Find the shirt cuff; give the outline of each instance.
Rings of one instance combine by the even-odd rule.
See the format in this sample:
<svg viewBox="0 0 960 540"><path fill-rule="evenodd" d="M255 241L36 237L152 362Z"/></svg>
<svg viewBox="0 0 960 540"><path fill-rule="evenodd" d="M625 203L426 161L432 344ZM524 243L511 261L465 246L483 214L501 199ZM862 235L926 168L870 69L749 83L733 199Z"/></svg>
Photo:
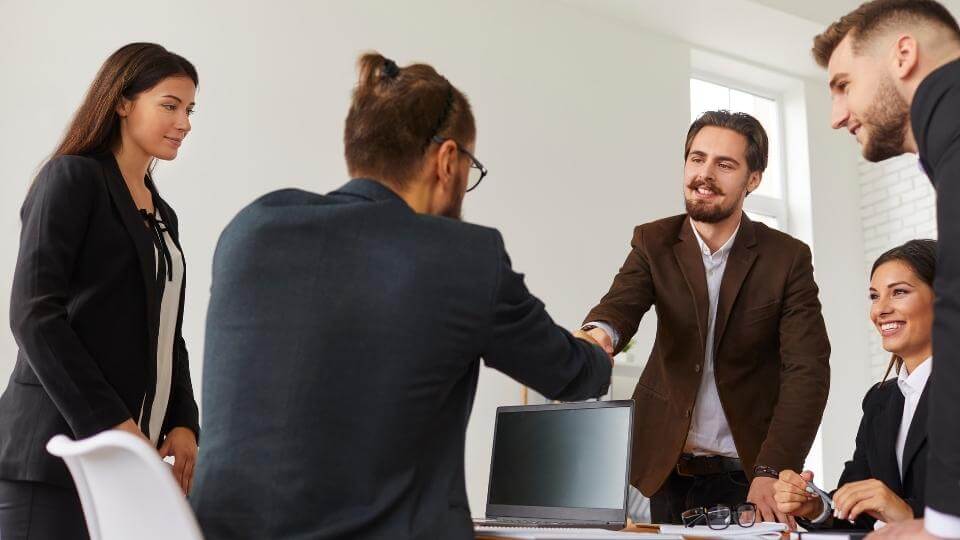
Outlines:
<svg viewBox="0 0 960 540"><path fill-rule="evenodd" d="M596 326L602 330L610 337L613 347L616 348L618 344L619 340L619 335L617 331L610 325L604 322L600 321L590 321L582 326L592 325Z"/></svg>
<svg viewBox="0 0 960 540"><path fill-rule="evenodd" d="M814 519L809 522L815 525L821 525L825 523L831 515L833 511L833 508L829 500L825 496L821 494L820 497L822 504L823 508L820 515Z"/></svg>
<svg viewBox="0 0 960 540"><path fill-rule="evenodd" d="M929 533L935 536L946 538L960 538L960 516L953 515L939 512L927 506L924 513L925 530Z"/></svg>

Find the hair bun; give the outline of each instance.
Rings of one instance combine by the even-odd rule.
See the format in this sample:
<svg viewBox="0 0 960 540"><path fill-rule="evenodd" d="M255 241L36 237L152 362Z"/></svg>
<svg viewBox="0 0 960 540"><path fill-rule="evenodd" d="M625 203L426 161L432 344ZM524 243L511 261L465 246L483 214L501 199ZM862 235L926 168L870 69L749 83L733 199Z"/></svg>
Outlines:
<svg viewBox="0 0 960 540"><path fill-rule="evenodd" d="M396 63L391 59L385 58L383 66L383 73L387 78L393 79L397 77L400 73L400 69Z"/></svg>

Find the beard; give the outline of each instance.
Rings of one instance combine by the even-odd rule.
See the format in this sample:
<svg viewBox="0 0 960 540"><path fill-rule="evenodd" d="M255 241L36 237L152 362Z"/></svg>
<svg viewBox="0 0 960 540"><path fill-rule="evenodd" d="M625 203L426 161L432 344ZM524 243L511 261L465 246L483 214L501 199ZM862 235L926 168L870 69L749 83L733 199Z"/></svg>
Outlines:
<svg viewBox="0 0 960 540"><path fill-rule="evenodd" d="M732 216L737 209L737 200L733 200L727 206L722 203L712 203L693 199L685 198L685 205L686 211L690 218L696 221L704 223L718 223ZM725 193L714 183L706 180L696 179L688 185L688 189L695 190L701 187L707 187L712 190L718 195L722 197Z"/></svg>
<svg viewBox="0 0 960 540"><path fill-rule="evenodd" d="M461 221L463 220L462 210L462 206L466 188L467 178L458 179L457 187L452 195L450 200L447 201L447 205L439 212L440 216Z"/></svg>
<svg viewBox="0 0 960 540"><path fill-rule="evenodd" d="M864 142L862 152L865 159L871 162L878 162L903 154L906 131L909 127L909 105L897 91L888 77L883 77L880 82L875 99L863 116L862 123L869 127L867 140Z"/></svg>

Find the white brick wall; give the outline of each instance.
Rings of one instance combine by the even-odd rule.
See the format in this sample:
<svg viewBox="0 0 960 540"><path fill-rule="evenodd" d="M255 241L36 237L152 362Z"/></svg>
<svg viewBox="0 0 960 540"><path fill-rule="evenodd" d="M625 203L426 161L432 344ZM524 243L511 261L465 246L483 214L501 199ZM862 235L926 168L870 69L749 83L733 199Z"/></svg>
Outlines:
<svg viewBox="0 0 960 540"><path fill-rule="evenodd" d="M865 256L868 270L879 255L891 248L915 238L936 238L935 207L935 194L930 182L920 169L916 155L909 154L879 163L867 162L861 158L859 165L859 178L861 190L861 210ZM879 335L870 324L870 368L874 379L878 380L882 377L891 355L882 349ZM864 280L864 295L866 295L868 275Z"/></svg>

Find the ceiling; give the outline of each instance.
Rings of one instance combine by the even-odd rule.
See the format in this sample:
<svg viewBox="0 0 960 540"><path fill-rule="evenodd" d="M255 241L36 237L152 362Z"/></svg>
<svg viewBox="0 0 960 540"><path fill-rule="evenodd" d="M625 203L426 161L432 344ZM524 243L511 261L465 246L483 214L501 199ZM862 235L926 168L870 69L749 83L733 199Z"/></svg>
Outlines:
<svg viewBox="0 0 960 540"><path fill-rule="evenodd" d="M831 23L843 15L859 6L864 0L754 0L754 2L812 21L824 24ZM956 16L960 17L960 0L938 0L944 5Z"/></svg>
<svg viewBox="0 0 960 540"><path fill-rule="evenodd" d="M824 71L813 62L810 52L813 37L823 31L827 25L858 6L862 0L565 0L558 0L587 14L614 20L621 24L653 31L678 38L708 51L718 52L777 70L784 73L819 79L824 77ZM951 12L960 17L960 0L940 0Z"/></svg>

